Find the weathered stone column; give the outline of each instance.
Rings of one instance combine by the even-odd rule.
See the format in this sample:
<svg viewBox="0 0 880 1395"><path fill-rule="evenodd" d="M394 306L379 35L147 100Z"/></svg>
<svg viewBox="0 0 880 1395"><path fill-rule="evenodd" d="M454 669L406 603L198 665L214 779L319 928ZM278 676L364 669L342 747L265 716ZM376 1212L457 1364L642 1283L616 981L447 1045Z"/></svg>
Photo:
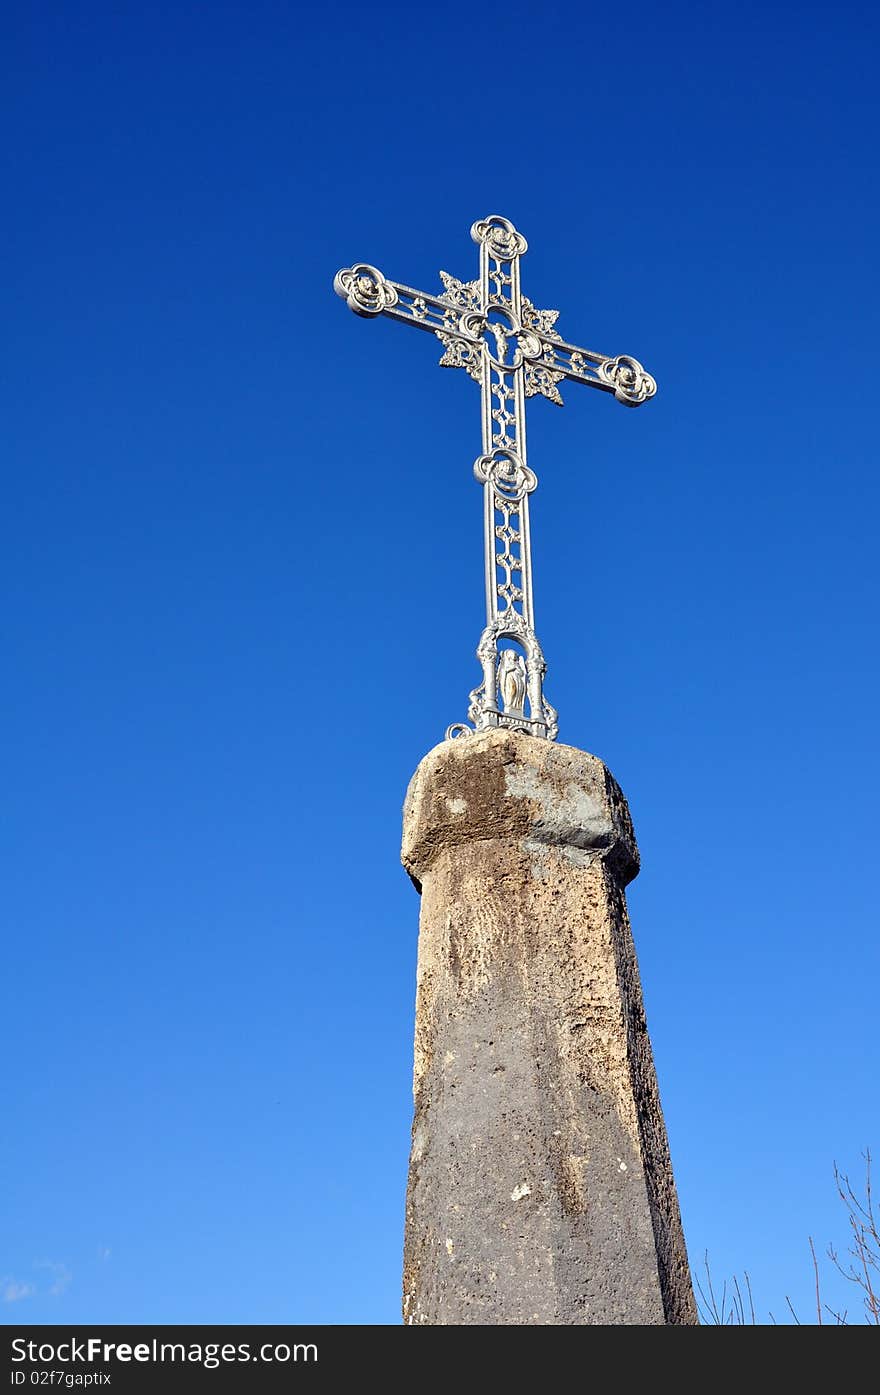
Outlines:
<svg viewBox="0 0 880 1395"><path fill-rule="evenodd" d="M602 761L577 749L503 730L492 730L441 743L423 759L410 784L404 812L403 863L421 892L414 1074L415 1111L407 1203L404 1279L404 1321L418 1324L690 1324L697 1318L624 893L639 865L627 802Z"/></svg>

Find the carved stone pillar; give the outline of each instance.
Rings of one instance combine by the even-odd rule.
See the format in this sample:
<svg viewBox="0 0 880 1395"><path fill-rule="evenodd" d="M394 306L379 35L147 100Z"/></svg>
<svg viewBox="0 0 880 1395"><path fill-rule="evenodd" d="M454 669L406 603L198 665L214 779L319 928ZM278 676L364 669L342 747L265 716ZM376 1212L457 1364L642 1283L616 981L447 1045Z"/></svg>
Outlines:
<svg viewBox="0 0 880 1395"><path fill-rule="evenodd" d="M403 862L421 893L414 1078L415 1112L407 1203L403 1319L415 1324L691 1324L696 1313L623 888L639 870L636 846L625 798L601 760L578 750L498 728L440 744L422 761L411 782L404 811Z"/></svg>

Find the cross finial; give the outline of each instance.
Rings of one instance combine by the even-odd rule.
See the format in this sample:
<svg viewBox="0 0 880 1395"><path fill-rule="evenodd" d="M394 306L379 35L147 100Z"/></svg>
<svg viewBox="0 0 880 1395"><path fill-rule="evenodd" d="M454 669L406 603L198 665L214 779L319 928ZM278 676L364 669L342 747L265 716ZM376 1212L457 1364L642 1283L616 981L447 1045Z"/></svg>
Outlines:
<svg viewBox="0 0 880 1395"><path fill-rule="evenodd" d="M558 311L536 309L520 290L520 260L528 244L510 221L495 214L472 224L471 236L480 247L479 278L465 283L441 270L444 291L437 297L386 279L376 267L363 263L338 271L333 286L356 314L367 317L383 314L436 334L444 349L440 365L463 368L482 386L482 453L473 465L476 477L483 486L487 623L476 652L483 671L482 683L471 692L467 717L477 731L499 725L554 740L558 731L557 713L542 694L546 665L534 628L529 527L529 497L538 483L527 463L525 399L539 394L562 406L559 385L565 378L610 392L627 406L638 406L656 393L656 383L637 360L626 355L608 357L567 343L555 328ZM460 735L472 729L462 722L448 728L447 736Z"/></svg>

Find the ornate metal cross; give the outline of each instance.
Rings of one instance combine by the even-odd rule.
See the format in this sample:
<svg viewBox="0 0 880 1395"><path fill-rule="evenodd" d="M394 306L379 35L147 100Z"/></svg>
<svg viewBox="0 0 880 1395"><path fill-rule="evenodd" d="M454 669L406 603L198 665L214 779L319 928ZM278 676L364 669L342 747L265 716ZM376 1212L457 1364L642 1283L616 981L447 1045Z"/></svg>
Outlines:
<svg viewBox="0 0 880 1395"><path fill-rule="evenodd" d="M539 394L562 406L558 384L565 378L610 392L623 404L636 407L656 394L656 383L636 359L623 355L611 358L566 343L555 329L558 311L536 309L520 290L520 259L527 249L526 240L507 219L495 215L474 223L470 235L480 247L480 278L464 283L441 270L444 293L437 297L386 279L375 267L363 263L338 271L333 287L356 314L369 317L383 314L436 334L444 348L440 365L464 368L482 387L482 451L473 469L484 490L485 571L487 622L476 652L484 673L481 684L470 693L468 717L475 730L501 726L555 740L558 730L557 713L542 694L546 663L534 629L528 500L538 480L527 464L525 398ZM447 729L447 736L460 735L472 729L462 722Z"/></svg>

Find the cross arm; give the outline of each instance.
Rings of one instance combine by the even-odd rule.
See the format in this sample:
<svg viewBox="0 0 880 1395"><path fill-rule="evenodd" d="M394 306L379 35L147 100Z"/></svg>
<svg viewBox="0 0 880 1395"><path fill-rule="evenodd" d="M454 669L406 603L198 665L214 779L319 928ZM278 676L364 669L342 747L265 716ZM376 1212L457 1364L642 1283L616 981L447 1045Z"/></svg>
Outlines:
<svg viewBox="0 0 880 1395"><path fill-rule="evenodd" d="M628 406L638 406L653 397L657 391L655 379L647 373L639 361L628 355L607 356L571 344L557 337L526 327L518 339L526 367L526 396L539 393L561 404L556 384L564 378L614 393L617 400Z"/></svg>
<svg viewBox="0 0 880 1395"><path fill-rule="evenodd" d="M356 314L366 317L385 315L437 335L445 346L444 365L466 367L472 376L479 378L478 344L482 325L482 295L479 281L464 283L441 271L445 294L438 297L387 279L371 264L357 264L336 273L334 288ZM613 393L617 400L628 406L639 406L656 394L656 382L636 359L628 355L607 356L566 342L551 327L557 313L536 310L523 296L523 315L514 335L518 353L510 367L525 366L525 396L542 395L561 405L562 400L556 384L566 379Z"/></svg>
<svg viewBox="0 0 880 1395"><path fill-rule="evenodd" d="M462 367L477 381L481 380L482 364L479 335L483 324L481 317L482 292L479 280L463 282L443 271L439 272L445 288L443 296L436 296L387 279L371 264L356 264L338 271L334 279L334 289L356 314L366 317L382 315L407 323L436 335L444 347L441 366Z"/></svg>
<svg viewBox="0 0 880 1395"><path fill-rule="evenodd" d="M459 320L462 312L476 309L479 303L479 290L475 283L462 283L445 273L440 274L447 288L445 297L438 297L386 279L378 269L368 264L357 264L338 271L334 279L334 290L343 298L354 313L366 317L383 314L431 332L455 333L459 331Z"/></svg>

